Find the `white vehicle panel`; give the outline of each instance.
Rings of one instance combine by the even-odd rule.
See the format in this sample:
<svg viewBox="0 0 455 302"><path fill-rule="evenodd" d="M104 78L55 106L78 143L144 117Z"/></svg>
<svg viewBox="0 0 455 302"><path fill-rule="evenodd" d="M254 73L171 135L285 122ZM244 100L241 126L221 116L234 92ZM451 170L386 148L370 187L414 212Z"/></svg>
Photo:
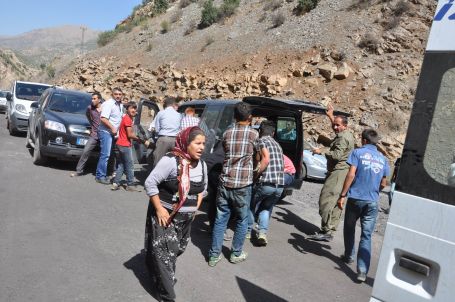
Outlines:
<svg viewBox="0 0 455 302"><path fill-rule="evenodd" d="M455 51L455 0L449 0L447 1L439 1L436 11L433 23L431 29L429 38L427 46L427 51Z"/></svg>

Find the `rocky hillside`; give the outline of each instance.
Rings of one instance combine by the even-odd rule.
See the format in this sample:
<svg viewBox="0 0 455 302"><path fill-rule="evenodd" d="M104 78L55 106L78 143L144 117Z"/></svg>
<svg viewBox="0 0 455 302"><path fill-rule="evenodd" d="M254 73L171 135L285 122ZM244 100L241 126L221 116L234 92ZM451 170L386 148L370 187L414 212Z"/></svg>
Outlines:
<svg viewBox="0 0 455 302"><path fill-rule="evenodd" d="M38 73L38 70L32 68L20 60L13 51L9 50L4 50L0 49L0 89L5 89L9 90L11 83L15 80L24 80L32 78Z"/></svg>
<svg viewBox="0 0 455 302"><path fill-rule="evenodd" d="M157 14L156 5L166 0L154 0L135 10L131 17L118 26L128 25L128 30L118 30L110 43L86 55L56 77L58 84L88 91L101 91L107 98L110 87L121 86L134 100L143 96L160 100L168 94L184 99L203 98L240 98L247 95L260 95L325 102L331 100L337 108L351 112L353 116L351 127L359 133L365 126L378 128L383 135L382 148L392 158L397 157L401 151L409 114L431 21L436 3L430 0L354 0L320 0L316 8L306 13L298 10L298 0L243 0L232 15L224 16L210 26L200 29L202 6L194 1L181 0L170 3L163 13ZM320 135L330 135L330 129L322 117L306 123L306 133L315 138ZM215 7L223 6L223 1L214 1Z"/></svg>
<svg viewBox="0 0 455 302"><path fill-rule="evenodd" d="M81 42L82 32L80 26L68 25L57 27L38 29L15 36L0 36L0 44L2 48L7 48L13 50L26 59L28 63L37 67L41 64L47 65L57 58L65 56L75 57L81 53ZM96 39L99 32L88 28L84 32L84 51L89 51L96 48Z"/></svg>

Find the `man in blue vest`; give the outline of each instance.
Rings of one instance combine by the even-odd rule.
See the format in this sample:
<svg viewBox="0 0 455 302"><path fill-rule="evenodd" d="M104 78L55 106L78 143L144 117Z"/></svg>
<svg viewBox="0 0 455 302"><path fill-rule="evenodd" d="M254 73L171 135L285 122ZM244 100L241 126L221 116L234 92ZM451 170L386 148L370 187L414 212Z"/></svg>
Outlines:
<svg viewBox="0 0 455 302"><path fill-rule="evenodd" d="M357 281L364 282L369 269L371 256L371 238L375 225L378 213L379 192L385 187L387 183L386 178L389 174L389 166L388 161L383 154L378 151L376 145L379 140L378 133L372 129L367 129L362 132L362 147L358 148L351 152L348 158L347 163L350 167L344 182L343 188L337 203L339 208L342 210L347 197L344 225L344 241L345 251L342 260L348 264L353 263L355 252L355 229L357 220L360 219L361 223L361 235L357 255Z"/></svg>

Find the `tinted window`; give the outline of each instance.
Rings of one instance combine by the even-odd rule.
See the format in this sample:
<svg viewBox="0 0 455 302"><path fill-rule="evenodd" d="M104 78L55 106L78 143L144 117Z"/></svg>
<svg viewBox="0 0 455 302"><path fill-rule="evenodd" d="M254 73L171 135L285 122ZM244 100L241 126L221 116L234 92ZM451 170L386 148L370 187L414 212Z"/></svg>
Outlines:
<svg viewBox="0 0 455 302"><path fill-rule="evenodd" d="M277 119L277 138L282 141L295 141L297 138L296 128L296 124L295 119L291 118L285 118L281 117Z"/></svg>
<svg viewBox="0 0 455 302"><path fill-rule="evenodd" d="M49 86L37 85L35 84L17 83L15 93L17 98L30 100L33 101L37 101L38 99L41 95Z"/></svg>
<svg viewBox="0 0 455 302"><path fill-rule="evenodd" d="M432 120L424 158L424 168L433 179L440 183L445 185L450 184L455 187L455 129L454 125L455 117L455 67L445 72L442 78L435 108Z"/></svg>
<svg viewBox="0 0 455 302"><path fill-rule="evenodd" d="M56 93L51 96L47 109L52 111L79 114L85 114L87 108L91 103L91 95L87 94L88 95L82 94L70 94Z"/></svg>
<svg viewBox="0 0 455 302"><path fill-rule="evenodd" d="M0 97L5 98L6 96L6 92L0 91Z"/></svg>
<svg viewBox="0 0 455 302"><path fill-rule="evenodd" d="M233 125L234 121L234 106L226 106L224 109L219 121L217 129L217 135L221 137L222 135L226 130L229 126Z"/></svg>

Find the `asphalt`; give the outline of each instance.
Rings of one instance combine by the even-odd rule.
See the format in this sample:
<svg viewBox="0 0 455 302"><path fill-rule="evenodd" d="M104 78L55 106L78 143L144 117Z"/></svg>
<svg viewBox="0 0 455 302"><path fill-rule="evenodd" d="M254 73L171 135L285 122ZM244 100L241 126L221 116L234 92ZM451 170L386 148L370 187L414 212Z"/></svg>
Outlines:
<svg viewBox="0 0 455 302"><path fill-rule="evenodd" d="M106 186L95 183L92 173L76 178L68 177L76 163L53 161L47 166L33 166L30 153L25 146L25 136L8 136L4 114L0 116L0 301L156 301L151 295L150 280L144 265L144 258L142 253L147 200L145 193L119 191L113 192ZM272 217L267 247L256 247L250 242L246 242L244 249L250 254L246 261L235 265L228 262L230 242L225 242L224 257L216 267L211 268L207 265L206 256L211 241L206 214L202 210L194 221L189 246L177 263L177 301L368 301L372 290L382 235L376 232L373 237L373 250L372 267L366 283L360 284L355 282L355 265L346 265L337 258L343 253L342 232L338 232L331 243L314 242L306 239L308 235L315 232L319 223L317 211L317 196L322 184L314 182L305 182L302 189L278 205Z"/></svg>

